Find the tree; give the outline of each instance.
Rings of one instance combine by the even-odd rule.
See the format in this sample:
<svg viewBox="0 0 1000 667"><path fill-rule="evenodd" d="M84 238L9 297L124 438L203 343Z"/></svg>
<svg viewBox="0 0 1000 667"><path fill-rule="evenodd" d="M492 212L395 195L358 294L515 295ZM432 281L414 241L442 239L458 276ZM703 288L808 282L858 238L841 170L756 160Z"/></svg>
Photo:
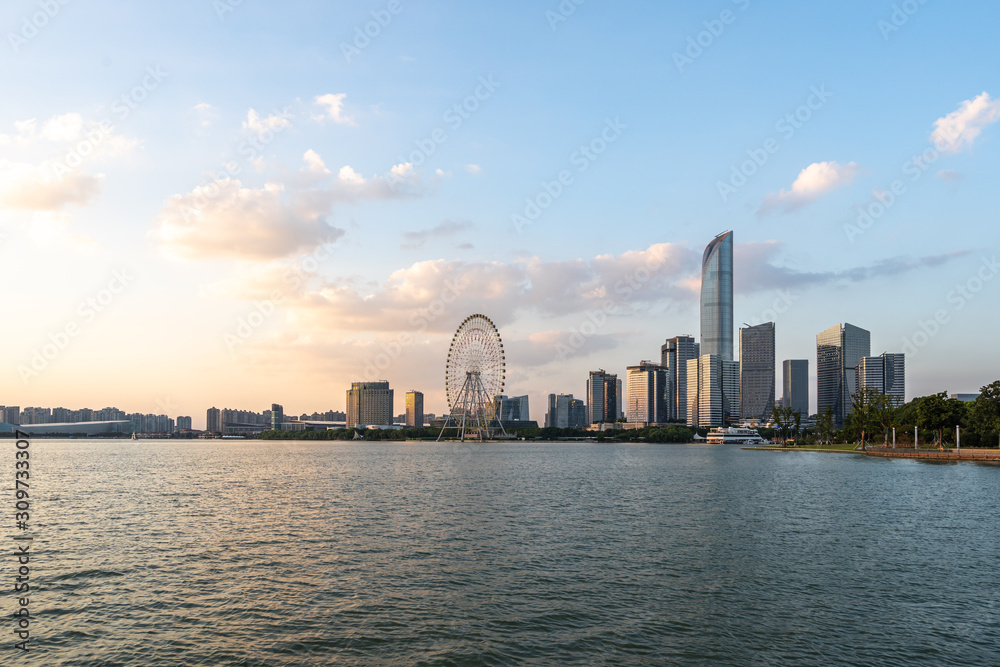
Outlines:
<svg viewBox="0 0 1000 667"><path fill-rule="evenodd" d="M852 410L851 415L854 426L861 431L861 446L865 446L867 434L871 432L876 424L876 415L883 395L876 388L863 386L852 396Z"/></svg>
<svg viewBox="0 0 1000 667"><path fill-rule="evenodd" d="M827 406L825 410L817 416L817 429L821 436L822 441L829 446L830 443L830 436L833 432L834 414L831 406Z"/></svg>
<svg viewBox="0 0 1000 667"><path fill-rule="evenodd" d="M942 392L937 394L925 397L920 402L917 408L917 425L922 429L934 431L936 435L935 442L942 446L944 429L961 423L965 409L956 399L947 399L947 392Z"/></svg>
<svg viewBox="0 0 1000 667"><path fill-rule="evenodd" d="M888 446L889 432L895 422L898 408L894 398L883 394L879 394L874 403L872 411L873 413L873 423L883 429L884 437L884 444Z"/></svg>
<svg viewBox="0 0 1000 667"><path fill-rule="evenodd" d="M775 405L772 411L772 419L775 424L777 433L780 439L782 433L783 427L783 420L784 414L783 409Z"/></svg>
<svg viewBox="0 0 1000 667"><path fill-rule="evenodd" d="M801 432L801 419L802 417L801 412L794 412L794 418L796 438Z"/></svg>
<svg viewBox="0 0 1000 667"><path fill-rule="evenodd" d="M1000 380L981 388L981 393L972 406L970 413L972 425L979 434L985 436L991 433L1000 433Z"/></svg>

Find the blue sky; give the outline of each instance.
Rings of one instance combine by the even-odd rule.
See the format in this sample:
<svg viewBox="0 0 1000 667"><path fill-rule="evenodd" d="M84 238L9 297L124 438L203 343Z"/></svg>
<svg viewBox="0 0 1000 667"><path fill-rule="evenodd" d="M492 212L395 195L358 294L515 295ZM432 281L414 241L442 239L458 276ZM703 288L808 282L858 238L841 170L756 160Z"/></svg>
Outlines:
<svg viewBox="0 0 1000 667"><path fill-rule="evenodd" d="M845 320L873 331L873 352L899 351L921 331L908 364L908 394L974 391L998 375L988 362L997 293L994 185L1000 159L995 3L901 3L855 2L823 6L792 2L622 3L560 3L472 3L390 2L235 2L203 0L170 3L69 2L38 21L39 2L9 1L1 18L4 104L0 111L0 262L19 321L5 328L7 404L102 408L193 414L197 425L210 405L260 410L278 401L294 412L343 408L348 383L375 374L393 383L400 413L407 388L425 391L428 411L443 411L443 366L450 334L467 315L480 311L496 319L507 346L510 392L532 394L532 416L540 421L547 392L583 394L586 372L600 367L623 374L625 366L656 357L665 337L697 333L697 259L713 235L733 228L737 245L737 323L776 317L779 357L815 360L815 333ZM858 210L898 180L905 190L871 226L857 234ZM718 185L765 145L772 150L750 178L724 199ZM79 305L101 294L123 269L128 283L90 318ZM94 132L102 141L69 173L51 171ZM392 18L364 48L344 54L376 12ZM547 204L536 219L517 228L530 200ZM777 123L797 111L809 117L791 132ZM700 38L705 46L679 67L677 56ZM567 183L550 203L545 190L563 174ZM957 299L956 287L978 279L979 291ZM409 332L390 364L375 362ZM935 128L952 130L947 143L934 146ZM60 333L74 323L80 329L62 346ZM603 152L587 159L579 149L592 143ZM906 164L927 150L926 168ZM454 281L467 284L444 302Z"/></svg>

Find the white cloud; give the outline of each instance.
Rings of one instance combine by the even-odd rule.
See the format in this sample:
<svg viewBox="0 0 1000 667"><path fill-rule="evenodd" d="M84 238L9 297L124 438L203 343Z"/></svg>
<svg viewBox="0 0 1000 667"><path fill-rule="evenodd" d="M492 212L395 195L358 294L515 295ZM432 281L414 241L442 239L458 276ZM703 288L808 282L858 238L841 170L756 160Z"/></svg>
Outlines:
<svg viewBox="0 0 1000 667"><path fill-rule="evenodd" d="M955 170L943 170L936 173L935 177L941 180L949 183L958 182L964 178L963 174Z"/></svg>
<svg viewBox="0 0 1000 667"><path fill-rule="evenodd" d="M360 185L364 185L365 181L363 176L355 171L351 166L345 166L340 169L338 176L339 180L345 183Z"/></svg>
<svg viewBox="0 0 1000 667"><path fill-rule="evenodd" d="M287 192L282 184L269 183L261 188L245 188L240 181L227 179L198 187L188 194L172 196L159 216L151 234L159 243L164 254L181 259L225 258L261 260L281 258L345 234L325 221L328 207Z"/></svg>
<svg viewBox="0 0 1000 667"><path fill-rule="evenodd" d="M218 119L220 115L218 110L210 104L202 102L192 107L191 111L197 116L200 127L205 128L209 127L214 121Z"/></svg>
<svg viewBox="0 0 1000 667"><path fill-rule="evenodd" d="M482 166L475 164L466 164L466 169L469 173L474 175L478 175L482 173Z"/></svg>
<svg viewBox="0 0 1000 667"><path fill-rule="evenodd" d="M843 166L834 161L811 164L801 171L789 190L784 189L777 193L768 194L764 199L757 214L768 213L775 210L780 210L786 213L793 211L815 201L827 193L851 183L860 171L860 167L853 161Z"/></svg>
<svg viewBox="0 0 1000 667"><path fill-rule="evenodd" d="M56 211L71 205L83 205L99 194L104 180L103 174L90 174L79 171L57 171L54 164L49 160L41 164L15 163L0 159L0 208L39 211Z"/></svg>
<svg viewBox="0 0 1000 667"><path fill-rule="evenodd" d="M931 135L931 140L941 152L957 153L972 145L984 128L1000 120L1000 100L992 100L988 93L984 92L976 98L962 102L959 109L934 122L935 128Z"/></svg>
<svg viewBox="0 0 1000 667"><path fill-rule="evenodd" d="M304 155L304 159L307 165L307 169L310 173L327 175L331 172L326 166L319 154L312 150L308 150Z"/></svg>
<svg viewBox="0 0 1000 667"><path fill-rule="evenodd" d="M320 121L330 120L338 124L343 124L355 126L357 125L353 118L344 115L343 105L347 96L344 92L340 94L328 94L317 96L314 100L316 104L325 108L325 113L321 115L313 115L314 119Z"/></svg>
<svg viewBox="0 0 1000 667"><path fill-rule="evenodd" d="M407 232L403 234L405 242L401 247L404 249L417 249L423 246L428 240L450 236L466 231L474 229L475 225L471 222L467 221L458 221L446 220L432 228L413 232Z"/></svg>
<svg viewBox="0 0 1000 667"><path fill-rule="evenodd" d="M244 130L260 134L270 131L279 131L290 127L291 123L287 117L275 114L262 118L252 107L248 112L247 120L243 122L242 126Z"/></svg>

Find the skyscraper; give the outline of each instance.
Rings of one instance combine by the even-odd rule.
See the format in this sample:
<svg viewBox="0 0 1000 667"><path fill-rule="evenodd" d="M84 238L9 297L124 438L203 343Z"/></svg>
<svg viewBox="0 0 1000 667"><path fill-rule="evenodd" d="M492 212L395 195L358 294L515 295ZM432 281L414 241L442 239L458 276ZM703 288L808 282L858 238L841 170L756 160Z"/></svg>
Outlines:
<svg viewBox="0 0 1000 667"><path fill-rule="evenodd" d="M856 374L856 385L859 389L863 387L871 387L880 393L893 397L895 405L899 406L905 403L905 356L901 353L884 353L876 357L869 356L863 357L858 364Z"/></svg>
<svg viewBox="0 0 1000 667"><path fill-rule="evenodd" d="M284 430L285 417L284 419L283 405L277 404L272 404L271 409L271 430L276 431L280 431Z"/></svg>
<svg viewBox="0 0 1000 667"><path fill-rule="evenodd" d="M733 329L733 234L730 230L716 237L707 247L704 253L702 267L701 310L701 355L718 355L726 360L733 360Z"/></svg>
<svg viewBox="0 0 1000 667"><path fill-rule="evenodd" d="M801 413L804 417L809 415L809 381L808 360L784 360L783 365L783 383L782 406L790 408L796 413Z"/></svg>
<svg viewBox="0 0 1000 667"><path fill-rule="evenodd" d="M346 428L353 428L357 426L378 425L393 425L393 391L386 380L378 382L355 382L347 393L347 401Z"/></svg>
<svg viewBox="0 0 1000 667"><path fill-rule="evenodd" d="M529 421L529 399L527 395L514 397L500 396L495 398L494 402L496 409L497 418L504 422L511 421Z"/></svg>
<svg viewBox="0 0 1000 667"><path fill-rule="evenodd" d="M587 406L588 416L587 420L588 424L611 422L616 422L618 413L617 396L617 375L606 373L603 369L590 372L587 384Z"/></svg>
<svg viewBox="0 0 1000 667"><path fill-rule="evenodd" d="M629 423L663 423L669 420L666 399L667 372L659 365L644 360L639 365L627 368L627 387L626 418Z"/></svg>
<svg viewBox="0 0 1000 667"><path fill-rule="evenodd" d="M689 360L694 359L700 356L700 346L692 336L685 335L668 339L661 348L661 365L667 370L667 381L666 398L668 414L668 420L687 421L688 416L687 403L687 364Z"/></svg>
<svg viewBox="0 0 1000 667"><path fill-rule="evenodd" d="M422 392L416 391L411 391L406 394L406 425L410 427L422 428L424 425L424 412L423 408L424 396Z"/></svg>
<svg viewBox="0 0 1000 667"><path fill-rule="evenodd" d="M863 357L870 356L870 332L850 324L835 325L817 335L817 393L818 413L823 414L828 406L832 408L835 424L842 425L846 417L851 411L853 397L856 392L856 371L858 364Z"/></svg>
<svg viewBox="0 0 1000 667"><path fill-rule="evenodd" d="M206 431L211 432L218 433L222 432L221 413L219 409L212 407L207 410L206 421Z"/></svg>
<svg viewBox="0 0 1000 667"><path fill-rule="evenodd" d="M775 398L775 326L773 322L740 329L740 408L741 418L765 421L769 418L773 410Z"/></svg>
<svg viewBox="0 0 1000 667"><path fill-rule="evenodd" d="M739 376L740 362L722 359L719 355L702 355L688 361L687 376L688 398L688 412L687 425L695 427L706 428L720 426L739 418Z"/></svg>
<svg viewBox="0 0 1000 667"><path fill-rule="evenodd" d="M550 394L548 398L549 410L545 417L545 426L555 428L584 428L586 424L586 409L583 401L574 398L572 394L568 395L560 395Z"/></svg>

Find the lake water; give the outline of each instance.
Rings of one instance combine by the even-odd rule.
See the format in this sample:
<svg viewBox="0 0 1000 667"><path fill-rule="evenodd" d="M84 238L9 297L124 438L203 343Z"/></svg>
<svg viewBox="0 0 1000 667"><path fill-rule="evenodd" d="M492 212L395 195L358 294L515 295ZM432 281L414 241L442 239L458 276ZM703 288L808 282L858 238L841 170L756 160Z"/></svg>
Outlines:
<svg viewBox="0 0 1000 667"><path fill-rule="evenodd" d="M578 444L505 444L491 445L180 441L31 441L34 559L32 569L35 649L16 664L61 665L688 665L1000 665L1000 467L970 464L936 464L832 454L750 452L733 447ZM7 594L0 636L13 645L14 597ZM12 489L14 441L0 441L4 451L3 488ZM0 577L11 582L16 564L9 557L0 562ZM13 518L5 509L3 533L8 554Z"/></svg>

